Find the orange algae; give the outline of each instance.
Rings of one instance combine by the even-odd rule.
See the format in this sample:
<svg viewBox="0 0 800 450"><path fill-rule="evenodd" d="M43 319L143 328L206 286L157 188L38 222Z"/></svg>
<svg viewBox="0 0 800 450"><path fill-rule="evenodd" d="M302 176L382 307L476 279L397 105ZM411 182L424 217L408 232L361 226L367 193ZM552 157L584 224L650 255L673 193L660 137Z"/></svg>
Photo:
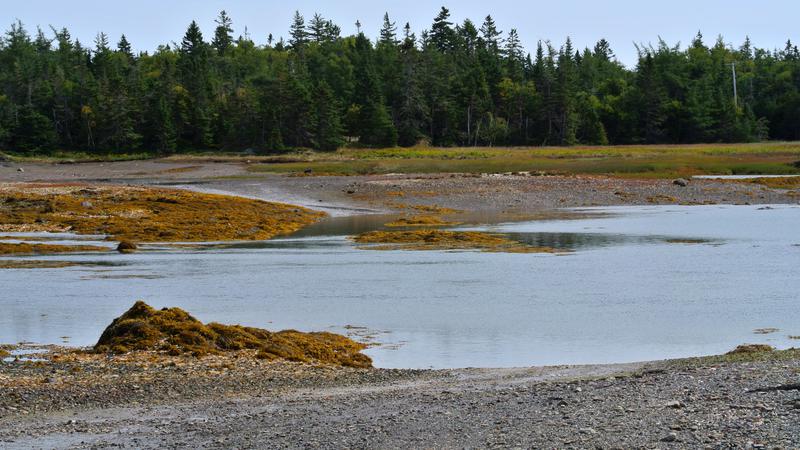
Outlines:
<svg viewBox="0 0 800 450"><path fill-rule="evenodd" d="M109 248L99 246L81 245L67 245L18 243L4 243L0 242L0 255L36 255L62 253L81 252L108 252Z"/></svg>
<svg viewBox="0 0 800 450"><path fill-rule="evenodd" d="M0 231L69 231L79 234L94 234L107 235L109 240L127 240L135 242L221 241L228 240L265 240L278 235L291 233L324 217L324 213L294 206L237 197L177 190L114 186L5 184L0 186Z"/></svg>
<svg viewBox="0 0 800 450"><path fill-rule="evenodd" d="M443 207L436 205L413 205L405 203L399 202L387 202L386 205L387 206L394 209L412 209L422 213L434 214L443 215L454 214L464 212L455 209Z"/></svg>
<svg viewBox="0 0 800 450"><path fill-rule="evenodd" d="M300 362L319 363L351 367L372 367L371 358L359 352L367 346L340 335L326 332L305 333L293 330L274 332L256 328L214 323L204 324L180 308L155 309L139 300L126 313L115 319L105 330L94 348L95 352L120 354L135 351L155 351L175 355L189 355L198 356L223 354L245 350L257 350L256 357L260 359L280 359Z"/></svg>
<svg viewBox="0 0 800 450"><path fill-rule="evenodd" d="M447 226L452 226L460 224L459 222L449 222L438 216L422 215L418 215L414 216L409 216L400 218L385 225L389 227L411 227L430 226L434 227Z"/></svg>
<svg viewBox="0 0 800 450"><path fill-rule="evenodd" d="M367 245L360 248L372 250L478 250L488 252L526 253L565 253L549 247L539 247L529 246L497 234L475 231L414 230L413 230L411 231L374 231L361 234L350 238L355 242L361 244L378 244L376 245Z"/></svg>
<svg viewBox="0 0 800 450"><path fill-rule="evenodd" d="M0 260L0 269L53 269L69 267L79 265L78 263L67 261L51 261L37 260L20 259L16 260Z"/></svg>
<svg viewBox="0 0 800 450"><path fill-rule="evenodd" d="M727 353L727 355L746 354L771 352L775 350L774 348L768 345L762 344L743 344L745 345L740 345L735 349Z"/></svg>
<svg viewBox="0 0 800 450"><path fill-rule="evenodd" d="M800 189L800 177L762 177L748 180L750 183L762 185L774 189Z"/></svg>

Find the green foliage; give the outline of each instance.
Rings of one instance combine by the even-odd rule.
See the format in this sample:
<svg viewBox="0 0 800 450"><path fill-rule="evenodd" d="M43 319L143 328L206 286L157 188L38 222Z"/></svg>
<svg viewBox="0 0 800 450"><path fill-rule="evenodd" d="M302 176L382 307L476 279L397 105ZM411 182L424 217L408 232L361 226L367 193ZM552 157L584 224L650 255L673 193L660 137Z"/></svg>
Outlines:
<svg viewBox="0 0 800 450"><path fill-rule="evenodd" d="M526 52L515 29L502 33L489 15L479 27L469 20L454 24L449 10L443 7L419 39L407 23L400 31L387 12L375 41L359 30L355 36L341 36L341 28L318 13L307 22L299 11L292 18L288 40L270 38L263 46L252 41L245 30L237 39L233 18L222 10L207 42L198 24L192 21L180 43L137 54L124 34L113 47L108 36L100 32L91 49L72 38L66 29L29 33L21 23L14 23L0 40L0 147L17 154L69 151L104 155L137 152L169 153L207 150L277 152L305 148L333 150L346 143L360 147L413 146L423 141L438 146L521 146L745 142L769 139L800 141L800 53L791 41L781 50L771 51L754 48L748 39L738 50L720 40L708 46L699 33L686 49L664 43L640 47L636 68L622 67L605 39L592 48L576 49L568 38L562 47L540 42L532 55ZM739 96L734 102L732 64L736 70Z"/></svg>

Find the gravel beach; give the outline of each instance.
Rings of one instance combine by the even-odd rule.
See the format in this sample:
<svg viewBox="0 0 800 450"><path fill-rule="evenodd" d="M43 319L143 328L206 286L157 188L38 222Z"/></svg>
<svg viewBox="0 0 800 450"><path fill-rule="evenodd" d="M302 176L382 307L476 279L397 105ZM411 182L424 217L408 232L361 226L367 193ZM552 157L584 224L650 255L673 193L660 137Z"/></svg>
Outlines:
<svg viewBox="0 0 800 450"><path fill-rule="evenodd" d="M147 448L492 448L526 447L553 448L797 448L800 444L800 352L790 351L745 356L739 361L716 358L612 365L503 369L467 369L428 371L332 368L288 363L267 363L248 358L211 357L200 359L142 354L109 359L93 355L46 357L47 362L0 363L0 446L7 448L97 448L120 447Z"/></svg>

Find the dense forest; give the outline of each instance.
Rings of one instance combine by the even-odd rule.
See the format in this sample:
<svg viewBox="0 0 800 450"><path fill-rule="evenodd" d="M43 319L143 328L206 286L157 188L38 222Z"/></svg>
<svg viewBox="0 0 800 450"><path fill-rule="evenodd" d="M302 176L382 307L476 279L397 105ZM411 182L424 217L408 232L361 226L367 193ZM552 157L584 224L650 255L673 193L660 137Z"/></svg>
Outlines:
<svg viewBox="0 0 800 450"><path fill-rule="evenodd" d="M339 26L317 14L307 21L298 12L293 19L288 40L267 37L260 46L246 33L235 38L232 19L223 11L212 34L206 37L193 21L180 42L160 46L153 52L134 53L124 34L114 46L102 32L90 47L72 38L67 29L30 33L17 21L0 40L0 150L26 153L68 150L104 153L138 151L165 153L200 150L279 152L299 148L333 150L345 144L365 147L410 146L423 142L438 146L524 146L597 144L736 142L769 139L800 140L800 52L790 41L782 50L755 49L748 40L737 49L725 44L721 37L709 46L699 33L686 48L665 43L638 46L638 64L630 70L617 61L607 41L601 40L592 48L576 49L568 38L561 47L542 41L531 54L523 48L516 30L500 31L490 15L479 25L469 20L455 25L444 7L428 29L416 35L408 24L398 28L387 14L377 40L370 40L360 28L356 36L342 36Z"/></svg>

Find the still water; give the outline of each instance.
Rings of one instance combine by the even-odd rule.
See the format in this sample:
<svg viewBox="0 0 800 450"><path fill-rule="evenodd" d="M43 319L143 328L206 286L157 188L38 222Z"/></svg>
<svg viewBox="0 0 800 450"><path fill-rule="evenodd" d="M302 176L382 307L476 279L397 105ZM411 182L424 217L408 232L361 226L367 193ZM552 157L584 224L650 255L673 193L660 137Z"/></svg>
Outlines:
<svg viewBox="0 0 800 450"><path fill-rule="evenodd" d="M722 353L742 343L766 343L781 348L791 347L800 328L800 206L673 206L588 209L580 220L547 220L469 227L507 233L520 241L572 250L567 255L460 252L386 252L357 250L344 235L378 226L385 218L339 218L290 239L201 250L156 249L132 255L81 255L35 258L91 262L99 264L56 269L0 270L0 342L67 343L74 346L92 345L106 325L140 298L157 307L179 306L203 320L275 329L326 330L346 333L355 330L383 344L367 351L378 367L426 368L526 366L560 364L621 362ZM781 330L770 334L754 333L763 327Z"/></svg>

